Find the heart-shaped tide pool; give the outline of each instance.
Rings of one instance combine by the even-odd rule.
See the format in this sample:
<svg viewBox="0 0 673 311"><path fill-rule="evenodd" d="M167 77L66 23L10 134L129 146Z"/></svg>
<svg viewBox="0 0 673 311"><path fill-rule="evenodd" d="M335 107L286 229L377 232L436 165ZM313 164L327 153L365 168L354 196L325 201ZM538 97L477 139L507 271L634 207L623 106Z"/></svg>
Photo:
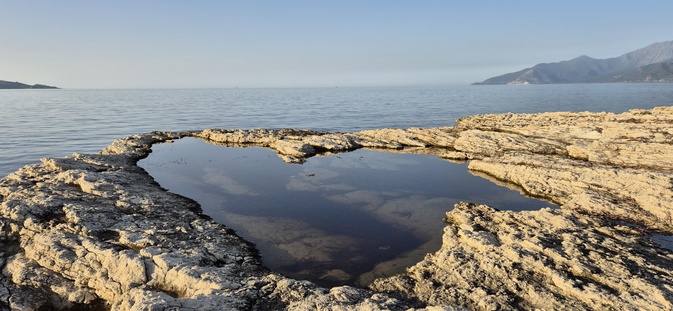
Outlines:
<svg viewBox="0 0 673 311"><path fill-rule="evenodd" d="M369 150L363 150L311 158L301 165L284 163L272 150L259 147L235 148L218 146L193 138L184 138L171 143L154 145L151 155L138 163L163 187L170 191L193 199L200 203L205 214L235 230L242 237L256 244L266 266L289 277L309 280L323 286L351 285L364 286L378 277L391 276L418 262L428 253L438 250L441 244L444 214L460 201L483 203L499 209L528 210L555 205L526 197L517 192L470 174L464 164L457 164L442 160L433 155L403 154Z"/></svg>

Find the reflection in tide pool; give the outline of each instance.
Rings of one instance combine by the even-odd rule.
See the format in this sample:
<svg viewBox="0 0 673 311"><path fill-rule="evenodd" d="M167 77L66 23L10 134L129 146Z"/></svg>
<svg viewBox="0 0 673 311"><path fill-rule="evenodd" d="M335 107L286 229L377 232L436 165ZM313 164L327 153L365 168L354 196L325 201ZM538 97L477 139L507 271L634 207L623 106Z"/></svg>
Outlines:
<svg viewBox="0 0 673 311"><path fill-rule="evenodd" d="M519 193L470 174L464 164L451 163L430 155L399 154L368 150L362 150L309 159L302 165L284 163L272 150L258 147L227 148L210 144L194 138L184 138L169 144L155 145L150 156L139 163L166 189L198 201L204 212L215 220L236 230L238 234L257 245L266 266L289 277L310 280L323 286L350 285L366 285L375 278L398 273L440 247L444 214L460 201L484 203L496 208L518 210L541 208L552 204L523 196Z"/></svg>
<svg viewBox="0 0 673 311"><path fill-rule="evenodd" d="M673 235L661 234L652 234L650 237L651 241L656 243L659 247L672 251L673 251Z"/></svg>

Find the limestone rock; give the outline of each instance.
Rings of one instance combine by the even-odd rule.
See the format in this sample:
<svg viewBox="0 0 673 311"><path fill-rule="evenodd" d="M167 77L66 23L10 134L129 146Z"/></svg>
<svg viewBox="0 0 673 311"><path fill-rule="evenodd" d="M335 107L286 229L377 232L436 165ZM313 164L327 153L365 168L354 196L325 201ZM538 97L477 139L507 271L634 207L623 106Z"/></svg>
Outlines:
<svg viewBox="0 0 673 311"><path fill-rule="evenodd" d="M526 115L483 115L461 119L457 123L459 128L464 128L454 146L459 151L466 153L468 158L483 160L470 162L470 169L484 172L497 178L519 185L529 194L550 199L569 208L597 215L623 219L646 224L652 229L673 232L673 211L670 173L673 168L673 131L670 125L673 120L673 107L659 107L650 111L638 110L622 114L600 113L549 113ZM559 150L563 145L567 151Z"/></svg>
<svg viewBox="0 0 673 311"><path fill-rule="evenodd" d="M521 212L499 211L483 205L476 205L462 202L447 214L442 250L428 256L420 263L408 269L407 273L387 279L380 279L371 285L371 289L419 300L430 305L461 305L478 310L519 310L523 309L566 310L630 309L637 310L667 310L673 308L673 270L672 253L656 249L635 229L561 210L547 209Z"/></svg>
<svg viewBox="0 0 673 311"><path fill-rule="evenodd" d="M82 309L141 310L293 310L316 309L345 310L452 310L571 309L659 310L673 308L673 252L648 239L649 233L673 234L673 126L673 107L661 107L650 110L636 110L623 113L560 113L481 115L457 120L457 127L370 130L353 133L331 133L292 129L210 130L182 132L153 132L120 138L97 154L77 154L61 159L43 159L42 164L29 165L0 180L0 310ZM561 209L523 212L500 212L485 206L462 203L448 213L442 248L400 275L375 281L369 290L346 287L327 289L308 282L286 278L263 267L253 246L225 226L202 216L197 202L163 190L136 162L151 153L151 145L190 136L201 138L212 143L230 145L253 145L274 148L287 162L300 162L311 156L363 148L384 148L392 152L434 154L445 159L470 160L470 169L511 188L561 204ZM339 277L339 271L331 271L328 277Z"/></svg>

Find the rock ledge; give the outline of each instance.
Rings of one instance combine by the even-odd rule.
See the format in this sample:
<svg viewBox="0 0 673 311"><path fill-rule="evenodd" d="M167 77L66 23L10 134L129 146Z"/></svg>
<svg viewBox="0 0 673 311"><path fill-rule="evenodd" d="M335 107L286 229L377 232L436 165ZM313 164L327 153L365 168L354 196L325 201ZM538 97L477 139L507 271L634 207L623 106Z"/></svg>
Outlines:
<svg viewBox="0 0 673 311"><path fill-rule="evenodd" d="M210 130L177 133L155 132L118 139L98 154L78 154L62 159L42 159L42 164L30 165L0 180L0 310L88 309L131 310L405 310L412 309L443 310L590 309L667 310L673 309L673 252L652 241L650 233L673 234L673 107L661 107L650 110L634 110L622 114L600 113L558 113L481 115L458 120L456 127L369 130L355 133L334 133L299 130ZM237 236L232 230L201 215L197 202L165 191L136 163L151 152L151 145L189 136L220 144L264 146L276 150L284 160L295 163L320 153L349 151L360 148L384 148L406 153L430 153L446 159L471 161L468 168L500 183L511 185L530 195L546 198L561 205L562 209L521 212L498 211L487 206L463 202L447 213L442 248L400 275L375 281L368 290L349 287L321 288L309 282L286 278L263 267L253 246Z"/></svg>

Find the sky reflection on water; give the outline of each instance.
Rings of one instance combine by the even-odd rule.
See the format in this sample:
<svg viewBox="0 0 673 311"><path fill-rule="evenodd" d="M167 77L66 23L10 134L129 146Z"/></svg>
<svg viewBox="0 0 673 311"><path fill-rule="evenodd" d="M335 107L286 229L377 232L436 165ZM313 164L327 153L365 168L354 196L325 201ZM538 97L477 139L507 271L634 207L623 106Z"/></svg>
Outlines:
<svg viewBox="0 0 673 311"><path fill-rule="evenodd" d="M213 145L194 138L184 138L169 144L154 145L151 156L139 162L165 189L194 199L200 203L205 214L237 231L239 235L256 244L266 266L289 277L310 280L323 286L352 285L364 286L377 277L388 276L398 273L440 247L444 214L460 201L484 203L499 209L532 210L554 205L549 203L525 197L519 193L470 174L465 164L457 164L442 160L433 155L401 154L370 150L363 150L311 158L302 165L284 163L272 150L260 147L230 148Z"/></svg>

